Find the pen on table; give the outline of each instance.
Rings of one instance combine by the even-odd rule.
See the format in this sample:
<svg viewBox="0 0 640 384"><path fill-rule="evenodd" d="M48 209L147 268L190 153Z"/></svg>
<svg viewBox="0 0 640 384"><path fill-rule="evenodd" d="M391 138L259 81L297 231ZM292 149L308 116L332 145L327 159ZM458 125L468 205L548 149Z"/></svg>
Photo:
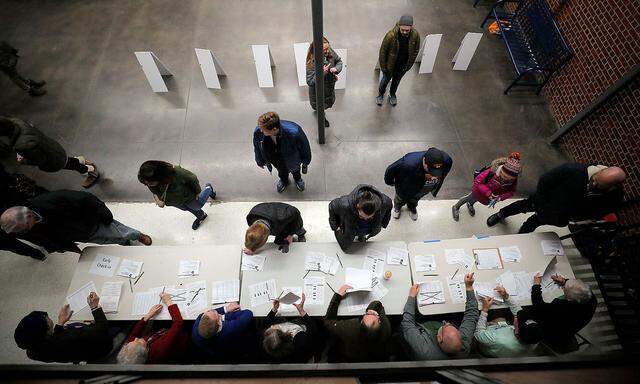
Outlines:
<svg viewBox="0 0 640 384"><path fill-rule="evenodd" d="M307 271L303 277L303 279L306 278L306 277L309 273L311 270L307 270Z"/></svg>
<svg viewBox="0 0 640 384"><path fill-rule="evenodd" d="M337 257L342 268L344 268L344 267L338 254L339 253L336 253L336 257Z"/></svg>
<svg viewBox="0 0 640 384"><path fill-rule="evenodd" d="M166 287L164 285L163 288L161 295L165 293L165 291ZM162 301L162 297L161 298L160 296L159 303L159 305Z"/></svg>
<svg viewBox="0 0 640 384"><path fill-rule="evenodd" d="M453 279L459 270L459 267L454 273L451 278L452 279Z"/></svg>
<svg viewBox="0 0 640 384"><path fill-rule="evenodd" d="M136 279L134 283L133 283L134 285L137 284L137 283L144 273L144 270Z"/></svg>
<svg viewBox="0 0 640 384"><path fill-rule="evenodd" d="M133 293L133 288L131 278L131 273L128 277L129 282L130 286L131 293Z"/></svg>
<svg viewBox="0 0 640 384"><path fill-rule="evenodd" d="M438 276L438 274L423 274L423 276Z"/></svg>
<svg viewBox="0 0 640 384"><path fill-rule="evenodd" d="M330 286L328 282L326 282L327 286L335 293L333 294L338 293Z"/></svg>
<svg viewBox="0 0 640 384"><path fill-rule="evenodd" d="M193 297L190 302L191 304L193 301L198 295L201 289L202 288L198 288L196 291L195 295Z"/></svg>

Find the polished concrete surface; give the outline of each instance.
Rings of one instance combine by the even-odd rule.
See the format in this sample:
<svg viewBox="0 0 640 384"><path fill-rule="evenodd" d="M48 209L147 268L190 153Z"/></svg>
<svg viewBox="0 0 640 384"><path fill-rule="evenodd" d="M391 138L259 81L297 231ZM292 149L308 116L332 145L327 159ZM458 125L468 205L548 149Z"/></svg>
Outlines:
<svg viewBox="0 0 640 384"><path fill-rule="evenodd" d="M384 168L406 152L436 146L452 154L454 167L438 197L455 198L468 193L473 169L513 150L522 151L525 163L518 194L529 194L542 172L566 160L561 152L544 141L556 128L543 99L525 90L505 97L502 92L514 77L502 40L486 33L467 72L452 71L450 62L465 32L480 32L479 24L488 10L487 5L473 9L469 0L397 1L325 0L325 34L335 48L349 49L347 90L337 92L337 102L326 114L331 122L325 145L318 145L315 119L308 102L307 87L298 87L292 44L312 38L310 0L233 0L67 1L0 1L0 37L20 49L19 69L28 77L47 80L48 95L34 99L0 76L0 112L28 119L64 145L70 154L83 154L98 164L104 179L90 191L108 201L150 201L150 194L136 179L137 168L146 159L161 159L180 164L216 186L220 199L230 201L299 200L327 200L350 191L356 183L372 183L392 194L392 188L383 185ZM275 178L254 164L251 137L258 114L271 110L302 125L312 142L313 159L307 177L307 189L303 194L291 188L280 196L274 189ZM378 73L374 71L381 38L403 13L413 13L420 34L444 33L433 75L418 75L417 65L404 77L398 92L399 106L375 106ZM137 50L152 50L175 75L168 82L169 94L153 94L133 53ZM213 49L229 76L222 79L223 90L206 89L193 48ZM274 72L275 88L258 89L250 44L269 44L276 64ZM33 169L20 169L49 189L78 188L81 178L70 170L48 175Z"/></svg>

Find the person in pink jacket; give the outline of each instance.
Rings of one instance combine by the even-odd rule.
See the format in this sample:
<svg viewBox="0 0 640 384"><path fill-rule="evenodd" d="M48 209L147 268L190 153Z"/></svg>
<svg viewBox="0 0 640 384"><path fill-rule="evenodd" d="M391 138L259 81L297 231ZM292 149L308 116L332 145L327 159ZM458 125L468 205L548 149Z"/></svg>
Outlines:
<svg viewBox="0 0 640 384"><path fill-rule="evenodd" d="M512 197L517 187L517 179L521 169L521 156L519 152L512 152L508 157L495 160L475 178L471 193L461 198L452 208L452 214L455 221L459 221L459 209L465 202L471 216L475 216L475 210L473 206L476 202L492 207L498 202L508 199Z"/></svg>

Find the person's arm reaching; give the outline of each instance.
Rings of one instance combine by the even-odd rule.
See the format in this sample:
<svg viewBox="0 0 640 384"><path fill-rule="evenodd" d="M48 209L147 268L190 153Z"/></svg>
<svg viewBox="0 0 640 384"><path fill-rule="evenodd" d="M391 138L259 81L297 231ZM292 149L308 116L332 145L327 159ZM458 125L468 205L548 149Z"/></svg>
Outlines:
<svg viewBox="0 0 640 384"><path fill-rule="evenodd" d="M466 303L465 310L462 322L459 329L462 337L463 350L468 353L479 316L478 306L473 287L474 280L473 273L465 275Z"/></svg>

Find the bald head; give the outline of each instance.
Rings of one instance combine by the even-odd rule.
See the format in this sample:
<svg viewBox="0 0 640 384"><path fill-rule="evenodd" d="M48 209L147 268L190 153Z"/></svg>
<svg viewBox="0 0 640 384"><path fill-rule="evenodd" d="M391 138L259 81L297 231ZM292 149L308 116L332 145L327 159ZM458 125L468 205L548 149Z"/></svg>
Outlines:
<svg viewBox="0 0 640 384"><path fill-rule="evenodd" d="M19 233L28 231L32 228L36 221L35 216L31 210L23 206L15 206L6 210L0 217L0 228L7 233Z"/></svg>
<svg viewBox="0 0 640 384"><path fill-rule="evenodd" d="M460 331L454 326L450 324L444 324L438 331L437 337L438 343L442 351L450 355L460 352L463 348Z"/></svg>
<svg viewBox="0 0 640 384"><path fill-rule="evenodd" d="M621 168L616 166L612 166L604 169L594 174L591 179L591 184L593 188L601 190L606 191L623 183L626 179L626 174Z"/></svg>

